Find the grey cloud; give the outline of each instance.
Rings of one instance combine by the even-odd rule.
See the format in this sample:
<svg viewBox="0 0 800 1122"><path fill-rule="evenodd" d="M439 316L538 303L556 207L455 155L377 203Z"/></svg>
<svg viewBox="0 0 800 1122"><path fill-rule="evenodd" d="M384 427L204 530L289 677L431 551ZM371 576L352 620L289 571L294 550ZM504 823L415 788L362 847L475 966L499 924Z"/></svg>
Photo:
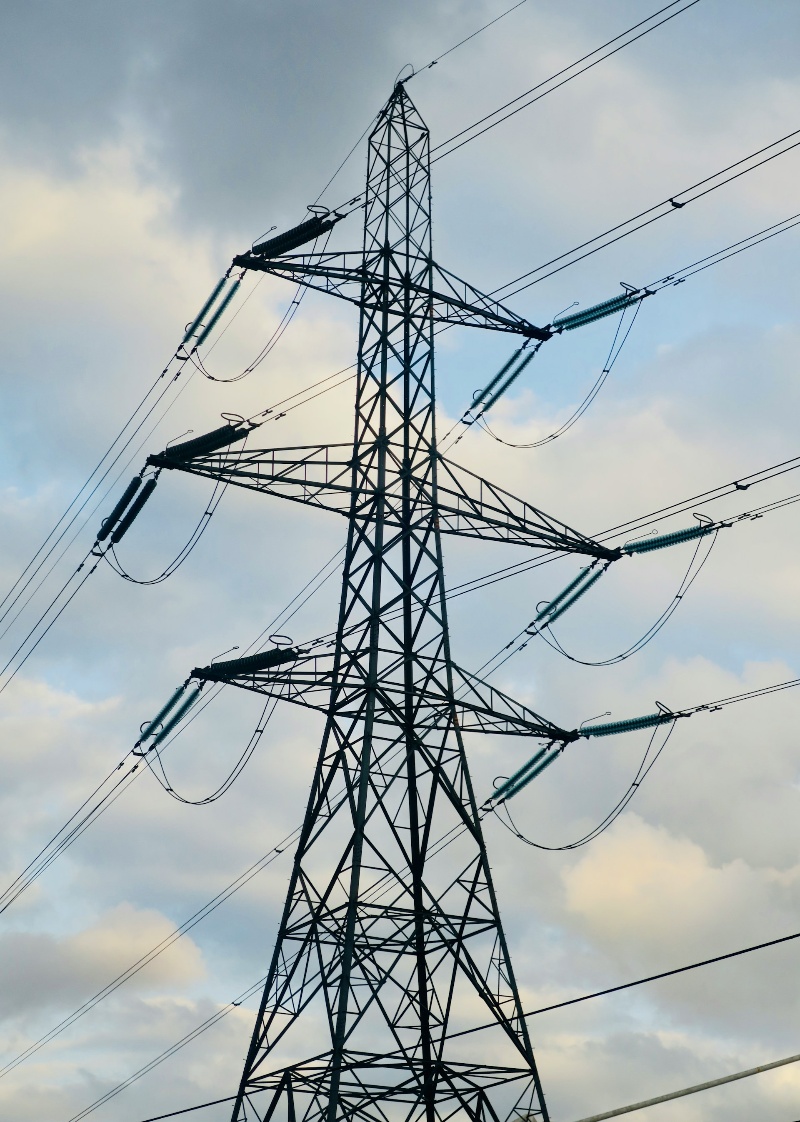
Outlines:
<svg viewBox="0 0 800 1122"><path fill-rule="evenodd" d="M80 0L67 6L47 0L29 4L19 1L5 5L6 33L0 51L0 96L4 126L16 146L40 159L67 167L77 148L115 140L126 127L138 130L145 142L152 174L179 185L185 215L258 234L259 223L295 218L299 199L309 202L384 99L396 72L410 59L418 65L450 46L459 34L497 13L484 3L382 5L359 0L333 5L307 0L286 5L243 0L222 7L207 0L112 6L93 0ZM792 31L799 17L790 0L781 0L756 18L747 4L727 5L724 21L712 5L681 18L635 48L641 66L691 99L765 78L793 77ZM537 41L573 39L577 54L643 16L641 6L619 0L599 8L585 0L568 13L552 0L514 15L487 34L488 43L519 40L526 32ZM476 74L483 107L501 101L502 73L487 74L478 66ZM442 100L442 84L438 70L419 91L424 100ZM468 45L460 56L462 67L473 68L481 52ZM449 68L459 69L458 55L440 67L446 91Z"/></svg>

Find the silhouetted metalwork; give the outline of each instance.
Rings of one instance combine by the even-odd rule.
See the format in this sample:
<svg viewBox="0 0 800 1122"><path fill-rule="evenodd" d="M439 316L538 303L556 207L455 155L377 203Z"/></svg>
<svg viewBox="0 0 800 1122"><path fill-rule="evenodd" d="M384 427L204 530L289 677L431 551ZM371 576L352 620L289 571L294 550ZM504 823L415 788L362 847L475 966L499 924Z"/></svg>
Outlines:
<svg viewBox="0 0 800 1122"><path fill-rule="evenodd" d="M479 1122L548 1117L498 908L463 742L465 732L498 732L563 743L576 738L456 665L451 659L442 560L442 534L456 534L608 560L619 555L444 457L436 450L433 329L436 322L478 326L540 340L550 335L439 267L432 260L428 131L399 83L370 136L363 251L290 257L245 254L235 262L353 300L361 310L353 444L265 450L229 449L227 435L150 458L151 465L210 477L340 513L349 523L336 635L285 651L280 659L261 656L216 663L194 671L195 679L226 682L324 712L325 729L267 980L233 1113L234 1121L471 1119Z"/></svg>

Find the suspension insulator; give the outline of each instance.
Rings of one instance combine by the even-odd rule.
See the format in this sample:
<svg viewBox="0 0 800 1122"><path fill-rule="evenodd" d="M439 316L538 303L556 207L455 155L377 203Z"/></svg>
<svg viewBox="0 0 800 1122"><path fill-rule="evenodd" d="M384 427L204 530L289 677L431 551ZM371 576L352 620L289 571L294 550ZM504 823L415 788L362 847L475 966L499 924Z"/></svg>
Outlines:
<svg viewBox="0 0 800 1122"><path fill-rule="evenodd" d="M112 510L109 516L103 520L100 530L97 535L97 542L101 542L107 538L141 485L142 480L139 476L135 476L128 485L125 491Z"/></svg>
<svg viewBox="0 0 800 1122"><path fill-rule="evenodd" d="M516 772L499 786L495 790L491 796L491 800L494 801L504 797L521 779L524 775L544 757L548 750L548 745L541 749Z"/></svg>
<svg viewBox="0 0 800 1122"><path fill-rule="evenodd" d="M702 537L715 531L718 527L713 524L701 524L687 529L628 543L623 546L623 552L628 554L643 553L679 544L683 542Z"/></svg>
<svg viewBox="0 0 800 1122"><path fill-rule="evenodd" d="M157 747L173 730L199 698L202 686L194 686L185 699L154 739L153 743L153 747Z"/></svg>
<svg viewBox="0 0 800 1122"><path fill-rule="evenodd" d="M254 246L251 253L268 258L273 258L292 250L315 239L332 228L340 218L336 216L327 216L317 215L286 231Z"/></svg>
<svg viewBox="0 0 800 1122"><path fill-rule="evenodd" d="M153 719L144 727L140 735L139 744L148 739L155 731L167 715L174 707L187 688L188 683L185 683L177 689L172 696Z"/></svg>
<svg viewBox="0 0 800 1122"><path fill-rule="evenodd" d="M193 676L208 680L225 680L231 677L252 673L296 661L300 652L295 648L279 648L237 659L214 663L204 668L200 668L193 671Z"/></svg>
<svg viewBox="0 0 800 1122"><path fill-rule="evenodd" d="M241 284L241 280L239 278L231 287L208 323L201 332L194 347L195 350L204 343L237 292Z"/></svg>
<svg viewBox="0 0 800 1122"><path fill-rule="evenodd" d="M168 447L161 456L164 458L182 462L190 460L197 456L209 453L243 439L248 435L249 429L229 423L199 437Z"/></svg>
<svg viewBox="0 0 800 1122"><path fill-rule="evenodd" d="M676 717L672 714L659 712L641 717L598 725L589 725L582 728L578 734L583 737L597 737L614 735L651 727L671 721Z"/></svg>
<svg viewBox="0 0 800 1122"><path fill-rule="evenodd" d="M216 300L223 288L227 280L227 273L218 283L194 320L186 330L185 334L182 341L182 345L186 343L194 333Z"/></svg>
<svg viewBox="0 0 800 1122"><path fill-rule="evenodd" d="M485 401L488 396L494 388L501 380L518 359L522 352L523 348L521 346L504 365L496 375L491 380L484 389L475 395L473 400L475 405L478 405Z"/></svg>
<svg viewBox="0 0 800 1122"><path fill-rule="evenodd" d="M560 617L598 581L606 569L597 569L585 583L567 600L550 615L546 622L549 625Z"/></svg>
<svg viewBox="0 0 800 1122"><path fill-rule="evenodd" d="M549 614L579 585L588 577L591 571L591 567L586 567L580 571L578 575L552 600L541 609L535 618L535 622L540 622L543 618Z"/></svg>
<svg viewBox="0 0 800 1122"><path fill-rule="evenodd" d="M117 544L123 537L144 506L155 489L157 481L154 475L146 482L130 507L111 536L110 542L112 546Z"/></svg>
<svg viewBox="0 0 800 1122"><path fill-rule="evenodd" d="M527 763L496 789L490 797L490 801L495 802L511 798L549 766L563 751L563 745L556 749L552 745L548 744L537 752Z"/></svg>
<svg viewBox="0 0 800 1122"><path fill-rule="evenodd" d="M626 293L567 316L560 317L554 321L552 326L554 331L569 331L621 311L641 299L639 295Z"/></svg>
<svg viewBox="0 0 800 1122"><path fill-rule="evenodd" d="M491 408L496 402L510 387L513 383L522 373L535 356L536 349L529 351L523 359L506 380L491 396L484 406L485 411Z"/></svg>

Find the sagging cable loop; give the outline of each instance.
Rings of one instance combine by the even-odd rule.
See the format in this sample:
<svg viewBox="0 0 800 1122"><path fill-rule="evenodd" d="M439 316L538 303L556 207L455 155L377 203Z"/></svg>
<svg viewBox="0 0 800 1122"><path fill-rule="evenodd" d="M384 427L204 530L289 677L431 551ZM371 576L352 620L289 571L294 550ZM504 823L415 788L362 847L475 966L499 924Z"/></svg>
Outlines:
<svg viewBox="0 0 800 1122"><path fill-rule="evenodd" d="M223 782L210 794L200 799L190 799L178 793L172 785L165 772L162 756L158 749L158 740L152 745L158 767L158 772L151 759L146 755L145 760L155 778L169 796L184 805L199 806L209 805L222 797L232 787L251 759L278 704L278 699L268 699L257 722L256 726L244 750Z"/></svg>
<svg viewBox="0 0 800 1122"><path fill-rule="evenodd" d="M496 672L506 661L526 648L534 637L540 636L554 651L577 664L592 667L607 667L626 660L651 642L675 612L708 560L720 529L730 527L732 522L712 522L706 519L698 527L663 535L658 539L642 539L650 543L657 543L647 550L628 551L626 546L621 548L617 558L608 561L598 570L599 559L584 569L552 600L542 606L534 619L487 662L482 669L494 663L492 673ZM597 660L581 659L569 653L556 637L551 625L559 618L597 582L613 561L636 552L649 552L656 548L663 548L689 540L698 540L685 574L667 607L641 637L624 651L607 659ZM703 539L713 534L704 555L700 554Z"/></svg>
<svg viewBox="0 0 800 1122"><path fill-rule="evenodd" d="M209 500L198 522L191 533L188 540L181 548L178 553L156 577L146 579L135 577L126 570L119 558L114 547L115 543L113 538L109 549L101 556L123 580L142 586L151 586L162 583L174 574L181 566L192 552L205 532L213 515L217 509L228 484L217 480Z"/></svg>
<svg viewBox="0 0 800 1122"><path fill-rule="evenodd" d="M621 652L606 659L594 660L582 659L569 653L550 629L546 635L543 628L539 633L544 641L555 651L576 664L592 667L606 667L618 664L639 652L655 638L678 608L705 565L716 542L719 529L726 527L727 523L716 524L708 523L694 530L681 532L690 536L680 537L680 533L660 536L668 539L675 538L680 539L664 541L652 548L665 548L683 541L696 540L697 544L685 573L675 593L667 606L645 632L630 646ZM701 554L704 540L709 534L713 534L704 553ZM654 538L642 541L657 542ZM554 622L555 615L548 622Z"/></svg>
<svg viewBox="0 0 800 1122"><path fill-rule="evenodd" d="M260 422L246 421L237 415L226 414L224 425L202 436L167 447L162 454L147 457L146 467L155 467L155 474L143 487L111 537L108 549L100 554L123 579L144 586L154 585L163 582L176 572L198 544L218 507L227 488L228 481L217 478L205 509L188 540L169 564L156 577L145 579L135 577L126 571L114 549L153 491L162 468L176 467L245 439ZM101 534L110 523L116 511L117 507L103 524Z"/></svg>
<svg viewBox="0 0 800 1122"><path fill-rule="evenodd" d="M310 252L316 252L318 238L323 234L327 234L321 251L326 251L334 224L347 215L334 212L334 217L324 206L320 213L286 233L258 244L250 251L252 255L275 257L310 240L314 242ZM229 378L220 377L211 373L195 349L190 356L194 365L208 380L222 384L238 382L249 376L267 357L278 343L290 325L309 289L301 285L297 285L295 293L273 332L255 358L239 373ZM230 325L264 279L263 274L229 323ZM240 281L244 275L245 269L240 276Z"/></svg>
<svg viewBox="0 0 800 1122"><path fill-rule="evenodd" d="M503 438L491 429L485 417L481 417L478 422L481 429L495 441L507 447L523 450L528 450L541 447L559 438L572 428L593 403L609 376L631 332L642 305L640 300L622 305L622 312L601 372L585 397L571 415L556 429L547 435L535 441L522 443L509 441ZM628 308L634 305L633 315L620 340Z"/></svg>
<svg viewBox="0 0 800 1122"><path fill-rule="evenodd" d="M536 355L546 339L540 339L531 350L527 350L532 339L526 337L525 341L483 389L474 393L472 404L453 425L447 433L441 443L441 449L457 428L461 425L466 426L452 443L457 445L465 434L468 428L474 424L481 424L483 416L510 387Z"/></svg>
<svg viewBox="0 0 800 1122"><path fill-rule="evenodd" d="M579 848L593 841L608 829L627 807L664 750L676 727L674 719L670 724L662 741L653 754L659 728L668 721L662 721L654 727L642 759L636 772L625 793L605 816L593 829L574 841L561 845L548 845L534 841L522 833L512 817L506 801L490 808L497 813L498 820L520 840L530 847L549 852L563 852Z"/></svg>

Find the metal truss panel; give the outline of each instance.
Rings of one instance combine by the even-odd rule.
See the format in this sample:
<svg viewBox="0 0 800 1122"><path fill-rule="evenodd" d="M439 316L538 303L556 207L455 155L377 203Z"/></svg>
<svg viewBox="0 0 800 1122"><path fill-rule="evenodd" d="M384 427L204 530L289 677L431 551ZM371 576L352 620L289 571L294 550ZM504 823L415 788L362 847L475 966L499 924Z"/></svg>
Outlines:
<svg viewBox="0 0 800 1122"><path fill-rule="evenodd" d="M412 693L416 729L439 729L449 721L454 706L457 723L462 732L490 732L539 738L565 743L577 739L577 733L559 727L476 676L451 663L454 688L452 696L440 662L419 655L417 661L422 668L427 663L424 689ZM321 650L322 641L314 641L308 650L300 650L290 666L243 671L229 670L226 661L193 670L192 676L200 681L220 682L326 713L330 710L331 691L335 683L336 654L333 649ZM403 656L387 647L381 654L395 657L395 667L388 666L377 688L381 704L375 715L376 722L393 725L401 718L406 689L400 678ZM360 711L364 682L362 678L339 691L336 706L337 716L355 718ZM335 643L327 639L323 644L330 649Z"/></svg>
<svg viewBox="0 0 800 1122"><path fill-rule="evenodd" d="M245 451L196 460L180 469L226 476L245 485L347 513L348 531L337 632L330 650L318 645L298 650L290 665L223 679L322 709L326 723L279 930L233 1114L234 1122L339 1122L434 1122L448 1120L491 1122L548 1117L504 934L461 734L464 727L553 738L562 731L455 667L450 656L441 543L449 519L497 531L499 512L520 538L527 517L530 539L551 548L564 528L529 508L516 509L495 489L483 500L448 466L441 495L435 437L433 324L441 314L431 254L428 132L401 83L395 89L370 138L359 295L360 321L354 440L352 446L272 452L269 462ZM474 322L491 327L491 306L473 304ZM224 677L224 663L197 671L197 677ZM467 1036L456 1035L489 1022L491 1027ZM451 282L450 307L461 298Z"/></svg>
<svg viewBox="0 0 800 1122"><path fill-rule="evenodd" d="M439 532L609 560L619 556L620 549L610 549L529 503L441 455L417 456L414 470L406 466L404 450L394 431L387 440L382 515L386 528L403 528L404 473L410 471L414 495L411 516L412 525L421 529L434 514ZM328 510L350 517L354 501L364 500L367 483L376 488L378 464L371 447L364 449L360 462L355 462L352 445L339 444L271 449L240 449L179 460L171 458L168 451L148 458L151 466L178 470ZM354 488L352 482L354 465L358 470L359 484ZM438 466L434 487L434 460ZM366 515L365 502L358 511Z"/></svg>

